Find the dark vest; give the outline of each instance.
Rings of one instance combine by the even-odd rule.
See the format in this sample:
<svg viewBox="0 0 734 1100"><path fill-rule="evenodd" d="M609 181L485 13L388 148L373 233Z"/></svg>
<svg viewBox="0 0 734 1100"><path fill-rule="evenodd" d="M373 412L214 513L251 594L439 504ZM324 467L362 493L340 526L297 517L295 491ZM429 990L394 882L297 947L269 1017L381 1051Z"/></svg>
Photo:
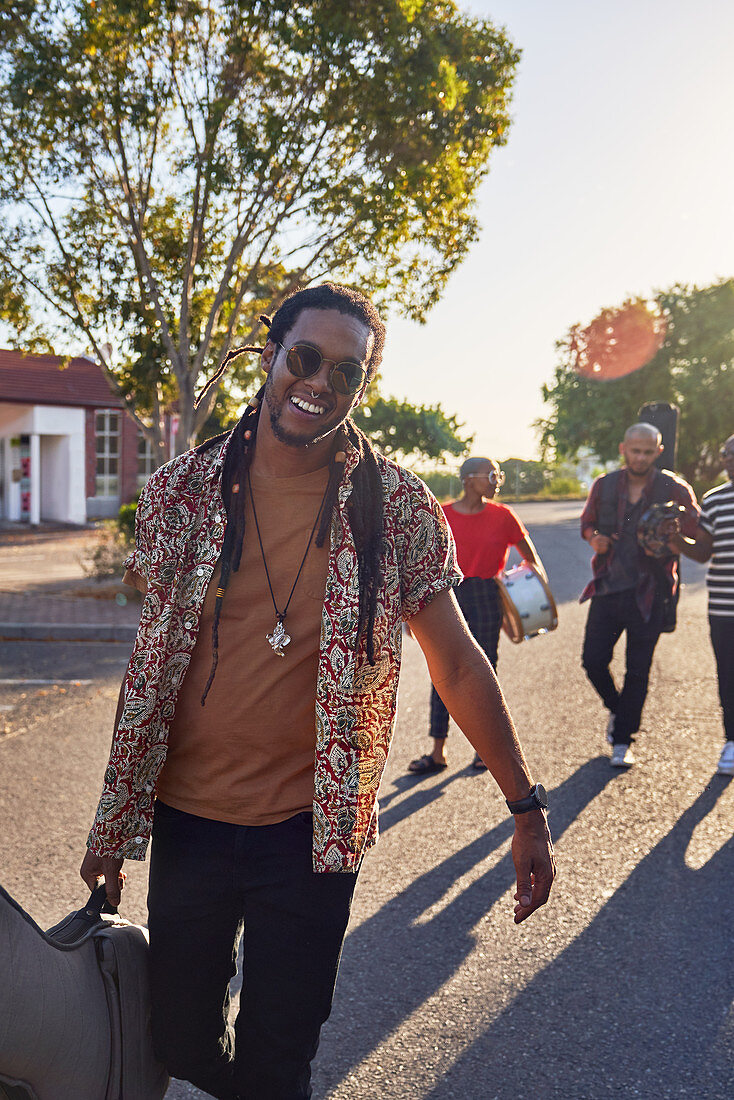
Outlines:
<svg viewBox="0 0 734 1100"><path fill-rule="evenodd" d="M620 468L604 476L600 485L600 493L597 522L596 526L599 532L608 536L617 533L619 529L618 518L618 487L623 472ZM664 471L657 471L649 493L649 503L664 503L673 499L673 493L677 482L671 475Z"/></svg>
<svg viewBox="0 0 734 1100"><path fill-rule="evenodd" d="M602 534L610 536L619 532L618 509L618 492L620 479L623 471L621 469L604 476L601 482L596 529ZM680 591L680 583L672 590L669 576L663 567L660 559L648 558L647 563L656 580L658 591L663 602L663 632L668 633L675 631L677 617L677 607ZM665 503L673 499L673 494L676 483L676 479L665 471L656 470L656 475L648 493L649 504Z"/></svg>

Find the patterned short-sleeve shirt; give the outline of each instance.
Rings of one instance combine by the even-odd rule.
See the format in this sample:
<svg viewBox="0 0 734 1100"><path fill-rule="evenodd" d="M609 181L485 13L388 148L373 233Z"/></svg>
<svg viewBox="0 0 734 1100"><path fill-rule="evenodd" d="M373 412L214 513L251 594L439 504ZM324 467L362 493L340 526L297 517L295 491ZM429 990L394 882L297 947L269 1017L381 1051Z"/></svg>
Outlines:
<svg viewBox="0 0 734 1100"><path fill-rule="evenodd" d="M352 474L360 459L355 448L348 444L344 475L332 521L327 579L321 625L315 720L316 739L314 796L313 867L318 872L353 871L378 834L377 793L393 733L401 655L402 625L444 590L461 582L453 540L440 506L421 480L391 461L378 456L384 499L384 556L374 635L374 666L367 661L364 636L357 642L359 596L357 555L347 514ZM124 683L123 707L113 743L100 802L87 845L98 855L143 859L150 835L157 777L165 760L169 729L198 634L205 594L221 553L227 519L221 493L221 475L229 437L208 451L189 451L160 468L147 482L137 508L135 548L125 565L146 579L147 586L138 631Z"/></svg>

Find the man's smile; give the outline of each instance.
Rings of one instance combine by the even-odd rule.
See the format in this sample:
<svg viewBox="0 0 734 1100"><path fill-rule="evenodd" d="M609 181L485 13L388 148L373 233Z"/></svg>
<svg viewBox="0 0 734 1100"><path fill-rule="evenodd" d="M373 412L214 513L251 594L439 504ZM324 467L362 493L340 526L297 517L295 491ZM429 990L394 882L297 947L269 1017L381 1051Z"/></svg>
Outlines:
<svg viewBox="0 0 734 1100"><path fill-rule="evenodd" d="M290 403L299 410L313 416L322 415L327 411L325 406L318 404L293 394L290 399Z"/></svg>

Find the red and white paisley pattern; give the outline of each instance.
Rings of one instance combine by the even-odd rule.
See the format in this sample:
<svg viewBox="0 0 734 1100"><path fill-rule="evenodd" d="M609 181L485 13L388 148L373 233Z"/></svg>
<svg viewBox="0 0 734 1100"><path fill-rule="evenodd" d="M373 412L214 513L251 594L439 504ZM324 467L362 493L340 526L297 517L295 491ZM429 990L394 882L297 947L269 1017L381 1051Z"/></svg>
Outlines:
<svg viewBox="0 0 734 1100"><path fill-rule="evenodd" d="M382 583L375 626L375 666L367 663L363 640L355 651L359 596L357 557L347 517L352 473L359 460L355 448L348 446L344 477L332 525L329 564L321 628L319 670L317 688L313 859L315 872L351 872L378 836L377 793L393 733L401 654L402 620L409 619L441 591L460 582L452 537L441 509L425 485L411 473L383 458L378 458L384 486L385 542ZM122 716L113 743L102 794L88 844L96 854L143 860L150 834L156 780L165 759L169 727L197 637L204 597L222 549L226 518L220 490L221 473L228 440L202 455L192 450L166 464L149 479L137 508L135 549L126 566L148 579L139 628L126 676Z"/></svg>

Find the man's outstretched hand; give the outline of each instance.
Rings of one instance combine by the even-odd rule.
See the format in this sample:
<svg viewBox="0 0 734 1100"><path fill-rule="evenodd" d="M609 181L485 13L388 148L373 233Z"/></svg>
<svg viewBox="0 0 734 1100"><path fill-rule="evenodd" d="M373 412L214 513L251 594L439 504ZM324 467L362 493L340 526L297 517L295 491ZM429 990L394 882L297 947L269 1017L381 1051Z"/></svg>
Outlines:
<svg viewBox="0 0 734 1100"><path fill-rule="evenodd" d="M517 925L547 902L556 872L554 851L545 813L539 809L515 817L515 831L512 843L512 855L517 877L517 891L514 896L517 903L514 908L514 920Z"/></svg>
<svg viewBox="0 0 734 1100"><path fill-rule="evenodd" d="M91 891L99 884L99 879L104 878L107 900L115 908L119 906L125 879L125 873L121 870L124 860L120 858L99 857L87 849L80 870L80 875Z"/></svg>

